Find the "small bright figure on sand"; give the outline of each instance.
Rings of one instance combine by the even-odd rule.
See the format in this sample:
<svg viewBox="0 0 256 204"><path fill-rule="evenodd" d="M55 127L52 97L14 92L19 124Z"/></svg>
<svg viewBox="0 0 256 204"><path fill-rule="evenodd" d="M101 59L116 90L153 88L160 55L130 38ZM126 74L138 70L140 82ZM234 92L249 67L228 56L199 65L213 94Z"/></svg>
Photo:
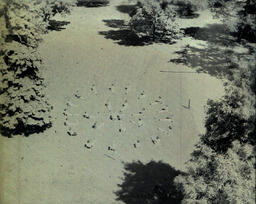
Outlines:
<svg viewBox="0 0 256 204"><path fill-rule="evenodd" d="M191 100L189 98L188 103L188 105L187 106L183 105L182 106L187 109L190 109L191 105Z"/></svg>

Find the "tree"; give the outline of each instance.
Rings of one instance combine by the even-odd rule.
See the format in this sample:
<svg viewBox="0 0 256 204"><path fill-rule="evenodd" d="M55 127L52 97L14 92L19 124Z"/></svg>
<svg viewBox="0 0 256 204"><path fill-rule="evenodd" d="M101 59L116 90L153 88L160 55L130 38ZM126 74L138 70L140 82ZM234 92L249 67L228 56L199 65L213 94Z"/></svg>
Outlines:
<svg viewBox="0 0 256 204"><path fill-rule="evenodd" d="M22 1L14 0L9 1L4 1L3 6L3 17L5 21L5 27L7 31L5 38L8 42L12 41L16 41L29 47L36 48L41 40L43 34L48 32L47 28L49 25L50 19L58 13L65 14L69 13L72 5L71 3L59 1L49 0L44 1L40 0L36 1L26 0Z"/></svg>
<svg viewBox="0 0 256 204"><path fill-rule="evenodd" d="M159 1L139 1L138 5L139 5L135 13L130 20L129 24L131 28L138 37L143 38L148 38L155 42L159 41L170 42L174 39L181 37L182 33L178 28L178 26L175 22L176 12L172 7L167 4L164 6L163 2Z"/></svg>
<svg viewBox="0 0 256 204"><path fill-rule="evenodd" d="M222 18L224 23L229 30L238 37L238 45L248 50L248 52L231 54L227 60L229 66L227 71L225 67L217 73L217 77L221 76L225 86L225 95L219 100L208 100L205 123L206 133L200 136L200 140L187 163L187 175L181 175L176 178L177 184L185 196L183 203L255 203L255 156L255 130L255 99L255 75L256 71L255 50L255 28L256 22L255 11L256 0L216 0L212 1L208 1L210 7L218 16ZM201 68L207 71L207 66ZM219 59L215 59L216 65Z"/></svg>
<svg viewBox="0 0 256 204"><path fill-rule="evenodd" d="M256 145L255 136L255 114L250 104L246 104L248 100L235 88L231 94L231 96L226 95L222 100L218 101L209 100L208 103L207 114L205 123L206 133L200 137L203 142L214 150L220 153L226 152L231 146L233 141L237 140L244 144L247 143L252 145ZM248 112L251 108L252 113ZM228 90L232 91L231 89Z"/></svg>
<svg viewBox="0 0 256 204"><path fill-rule="evenodd" d="M42 69L42 61L36 49L42 39L42 35L48 31L49 22L52 17L58 13L66 13L70 11L70 4L65 2L60 1L56 2L52 0L42 1L20 0L5 0L0 2L0 18L1 28L0 32L1 36L0 41L0 78L1 82L0 91L0 134L10 137L16 134L23 134L27 136L33 133L42 132L47 128L51 127L50 111L52 108L48 102L44 92L44 81L40 74L40 69Z"/></svg>
<svg viewBox="0 0 256 204"><path fill-rule="evenodd" d="M208 4L207 0L166 0L165 2L170 5L172 5L176 8L175 9L179 15L179 17L196 17L199 15L195 15L196 12L200 10L203 10L208 8Z"/></svg>
<svg viewBox="0 0 256 204"><path fill-rule="evenodd" d="M244 39L250 42L256 43L256 0L213 0L209 0L209 5L211 9L215 12L217 16L222 17L225 24L229 27L231 31L235 32L238 38L238 40Z"/></svg>
<svg viewBox="0 0 256 204"><path fill-rule="evenodd" d="M188 174L176 177L175 181L177 185L183 192L185 196L182 203L211 203L216 204L223 203L237 203L250 204L255 202L255 168L254 170L255 160L253 146L247 144L243 145L236 141L232 143L232 148L229 149L226 154L219 154L214 151L203 143L198 144L192 154L192 158L187 163Z"/></svg>

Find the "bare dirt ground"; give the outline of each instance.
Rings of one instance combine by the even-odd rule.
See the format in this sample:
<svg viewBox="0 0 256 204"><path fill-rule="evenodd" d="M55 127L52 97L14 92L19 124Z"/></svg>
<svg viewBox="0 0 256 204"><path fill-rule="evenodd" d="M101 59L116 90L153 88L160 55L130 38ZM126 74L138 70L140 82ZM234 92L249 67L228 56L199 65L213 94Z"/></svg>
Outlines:
<svg viewBox="0 0 256 204"><path fill-rule="evenodd" d="M54 203L59 204L101 204L124 203L116 200L115 192L122 181L124 163L140 160L144 163L152 160L157 161L161 160L177 169L183 170L199 134L203 132L204 107L208 99L218 98L222 96L223 92L222 82L206 74L190 73L171 73L159 71L194 71L185 66L177 65L168 62L177 48L189 42L199 46L204 46L202 42L186 38L173 45L156 44L145 46L130 46L120 45L111 39L106 39L100 32L119 29L110 27L102 20L129 20L129 15L120 12L115 8L123 2L113 0L108 7L96 8L75 8L71 15L63 19L71 22L66 29L60 32L52 32L46 36L40 48L41 53L44 59L44 76L47 83L47 92L50 103L54 106L53 113L53 127L42 134L34 135L27 138L17 136L11 139L1 138L3 145L2 151L4 155L2 171L5 172L6 178L3 182L4 191L2 197L5 203L36 204ZM201 24L211 23L213 19L203 13ZM191 100L191 109L185 108Z"/></svg>

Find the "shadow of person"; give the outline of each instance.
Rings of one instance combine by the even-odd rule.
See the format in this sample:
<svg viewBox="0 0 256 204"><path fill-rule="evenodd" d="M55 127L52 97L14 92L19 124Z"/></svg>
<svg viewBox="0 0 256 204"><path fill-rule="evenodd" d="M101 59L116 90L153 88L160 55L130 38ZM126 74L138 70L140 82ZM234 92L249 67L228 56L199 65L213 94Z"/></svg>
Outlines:
<svg viewBox="0 0 256 204"><path fill-rule="evenodd" d="M125 171L124 174L123 183L118 185L120 189L115 193L117 197L116 200L121 201L127 204L176 204L181 203L183 196L181 192L177 190L174 184L174 178L179 175L183 173L175 169L168 164L164 163L160 161L158 162L152 161L146 164L144 164L139 161L131 163L126 163L124 167Z"/></svg>

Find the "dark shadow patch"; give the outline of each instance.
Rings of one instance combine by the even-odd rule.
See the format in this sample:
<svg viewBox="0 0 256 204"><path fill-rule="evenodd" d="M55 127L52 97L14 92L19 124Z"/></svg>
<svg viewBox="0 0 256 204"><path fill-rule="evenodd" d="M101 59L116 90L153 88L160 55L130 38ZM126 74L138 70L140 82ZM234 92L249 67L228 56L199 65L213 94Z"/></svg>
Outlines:
<svg viewBox="0 0 256 204"><path fill-rule="evenodd" d="M224 24L208 24L207 26L202 28L198 27L191 27L184 29L185 35L188 36L193 37L194 39L206 41L210 43L213 43L217 45L224 46L231 46L236 44L236 40L227 29Z"/></svg>
<svg viewBox="0 0 256 204"><path fill-rule="evenodd" d="M199 14L197 13L192 13L190 14L179 14L179 17L183 19L189 19L198 18L199 16Z"/></svg>
<svg viewBox="0 0 256 204"><path fill-rule="evenodd" d="M104 36L106 39L110 39L116 41L117 44L127 46L143 46L150 45L154 43L167 43L172 44L176 42L166 42L163 40L153 40L151 36L139 37L137 36L134 31L132 31L130 27L125 21L117 19L112 19L110 20L103 20L104 23L105 21L105 25L112 28L118 28L118 30L100 31L99 34Z"/></svg>
<svg viewBox="0 0 256 204"><path fill-rule="evenodd" d="M101 7L106 6L110 3L109 2L108 0L78 0L76 4L79 7Z"/></svg>
<svg viewBox="0 0 256 204"><path fill-rule="evenodd" d="M189 3L188 3L181 1L178 1L173 3L173 5L176 7L175 10L176 11L179 18L187 19L191 19L199 17L199 14L196 13L197 9L197 8Z"/></svg>
<svg viewBox="0 0 256 204"><path fill-rule="evenodd" d="M104 36L106 39L110 39L116 41L117 44L127 46L141 46L145 45L150 44L150 43L149 39L145 38L139 38L129 27L125 22L124 20L114 19L110 19L112 20L103 20L104 23L105 21L106 26L113 28L118 28L119 30L100 31L99 34Z"/></svg>
<svg viewBox="0 0 256 204"><path fill-rule="evenodd" d="M28 46L28 42L27 37L26 35L20 35L10 34L6 36L5 41L6 42L10 43L11 42L15 41L23 45Z"/></svg>
<svg viewBox="0 0 256 204"><path fill-rule="evenodd" d="M201 28L199 27L190 27L183 29L184 31L184 33L186 36L195 37L197 33L198 33Z"/></svg>
<svg viewBox="0 0 256 204"><path fill-rule="evenodd" d="M225 25L219 24L211 24L203 28L197 27L190 27L185 29L185 35L193 38L199 40L205 41L208 43L206 45L200 48L187 45L184 49L175 52L179 56L169 61L177 64L182 64L190 67L196 69L197 72L202 72L207 73L213 76L220 77L218 78L228 77L229 80L233 80L234 70L238 69L238 64L231 59L235 57L238 58L242 57L247 54L240 54L235 52L232 48L238 44L236 40L226 28Z"/></svg>
<svg viewBox="0 0 256 204"><path fill-rule="evenodd" d="M11 129L5 126L0 125L0 134L5 137L11 138L15 135L23 135L27 137L31 135L31 134L40 133L44 132L47 128L48 129L52 127L52 123L50 123L42 125L36 125L38 124L30 125L26 124L21 121L18 121L18 123L14 129Z"/></svg>
<svg viewBox="0 0 256 204"><path fill-rule="evenodd" d="M16 78L18 79L27 77L33 80L40 80L40 77L38 75L38 68L32 64L32 65L29 66L27 65L20 66L22 65L17 65L15 61L14 63L11 58L13 57L10 55L5 55L3 58L5 63L9 66L7 70L10 71L17 72L19 69L19 73L17 73Z"/></svg>
<svg viewBox="0 0 256 204"><path fill-rule="evenodd" d="M113 28L122 28L126 26L127 28L127 25L125 25L125 21L123 20L116 19L113 19L109 20L103 20L103 22L104 22L106 26Z"/></svg>
<svg viewBox="0 0 256 204"><path fill-rule="evenodd" d="M242 26L238 28L238 32L232 34L237 38L238 43L239 41L240 43L243 39L251 43L256 43L256 29L254 29L250 26L252 25L244 25L246 26Z"/></svg>
<svg viewBox="0 0 256 204"><path fill-rule="evenodd" d="M235 53L230 49L225 49L225 50L217 47L213 45L208 45L208 46L204 48L200 48L192 47L188 45L183 50L175 52L180 56L178 58L172 59L169 61L178 64L182 64L190 67L196 69L197 72L202 72L207 73L213 76L217 76L217 77L221 78L224 76L230 76L230 78L233 74L233 69L237 69L237 65L231 62L230 57Z"/></svg>
<svg viewBox="0 0 256 204"><path fill-rule="evenodd" d="M179 175L184 173L176 170L168 164L162 162L158 162L152 161L146 164L144 164L138 161L139 162L126 163L124 167L125 171L124 176L123 183L118 185L121 189L114 193L117 195L116 201L121 201L127 204L169 204L171 203L176 204L180 203L183 198L183 195L177 188L174 184L174 178Z"/></svg>
<svg viewBox="0 0 256 204"><path fill-rule="evenodd" d="M50 20L49 22L49 26L47 28L48 30L55 31L60 31L64 29L65 29L64 25L65 26L69 24L71 23L67 21L60 21L54 20Z"/></svg>
<svg viewBox="0 0 256 204"><path fill-rule="evenodd" d="M236 92L233 96L226 96L223 101L218 101L208 100L207 104L208 106L205 123L206 133L201 136L201 140L215 151L219 153L226 153L232 146L233 141L238 141L242 144L250 144L255 146L256 142L255 133L255 115L245 119L242 115L236 111L241 107L245 105L244 96L239 96L240 93Z"/></svg>
<svg viewBox="0 0 256 204"><path fill-rule="evenodd" d="M99 34L104 36L106 39L110 39L116 41L117 44L127 46L142 46L151 44L153 43L149 41L151 40L147 38L139 38L135 33L128 29L122 29L120 30L100 31Z"/></svg>
<svg viewBox="0 0 256 204"><path fill-rule="evenodd" d="M133 16L136 12L138 6L137 5L137 4L133 5L122 5L116 6L116 7L119 12L129 14L129 16Z"/></svg>
<svg viewBox="0 0 256 204"><path fill-rule="evenodd" d="M199 16L199 14L194 12L190 6L188 5L180 5L176 11L179 17L183 19L189 19L198 18Z"/></svg>

